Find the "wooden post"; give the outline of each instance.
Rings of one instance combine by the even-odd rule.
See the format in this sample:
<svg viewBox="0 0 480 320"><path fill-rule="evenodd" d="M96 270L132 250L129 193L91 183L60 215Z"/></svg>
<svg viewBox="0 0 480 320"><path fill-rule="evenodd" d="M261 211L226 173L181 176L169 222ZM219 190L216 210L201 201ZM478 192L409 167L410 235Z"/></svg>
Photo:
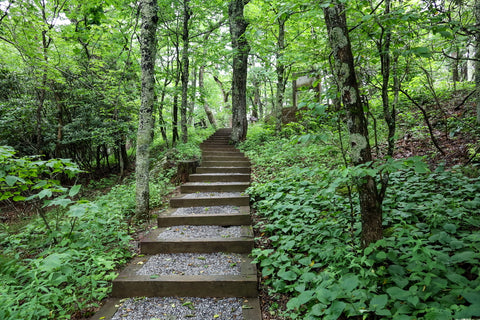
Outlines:
<svg viewBox="0 0 480 320"><path fill-rule="evenodd" d="M198 160L184 160L186 161L182 161L178 162L177 167L177 176L176 174L175 182L180 183L184 183L189 181L189 175L196 172L196 168L200 165Z"/></svg>

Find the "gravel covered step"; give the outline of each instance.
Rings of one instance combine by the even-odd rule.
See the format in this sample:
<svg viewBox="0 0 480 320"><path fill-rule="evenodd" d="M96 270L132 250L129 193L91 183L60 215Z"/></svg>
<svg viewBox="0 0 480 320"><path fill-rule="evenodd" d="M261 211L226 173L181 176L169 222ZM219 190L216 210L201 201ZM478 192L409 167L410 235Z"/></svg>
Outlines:
<svg viewBox="0 0 480 320"><path fill-rule="evenodd" d="M240 173L209 173L207 174L189 174L189 182L250 182L250 174Z"/></svg>
<svg viewBox="0 0 480 320"><path fill-rule="evenodd" d="M183 184L180 188L181 193L186 193L207 192L243 192L250 186L250 182L189 182Z"/></svg>
<svg viewBox="0 0 480 320"><path fill-rule="evenodd" d="M250 212L248 206L239 207L231 206L212 206L210 207L188 207L172 209L167 210L159 215L157 219L158 227L165 227L188 224L191 225L216 225L223 226L246 225L251 225L251 219Z"/></svg>
<svg viewBox="0 0 480 320"><path fill-rule="evenodd" d="M237 298L209 298L187 297L140 297L136 298L110 298L98 313L89 320L138 320L142 319L189 320L204 320L208 319L229 320L262 320L259 301L257 297Z"/></svg>
<svg viewBox="0 0 480 320"><path fill-rule="evenodd" d="M177 197L170 199L170 207L174 208L187 207L210 206L222 206L226 205L239 206L249 206L249 196L243 194L239 192L212 192L210 193L199 193L183 194Z"/></svg>
<svg viewBox="0 0 480 320"><path fill-rule="evenodd" d="M153 231L144 239L140 243L140 250L142 254L173 253L184 253L188 252L201 253L226 252L237 253L250 253L254 245L253 238L253 234L251 226L229 226L207 225L178 225L157 229Z"/></svg>
<svg viewBox="0 0 480 320"><path fill-rule="evenodd" d="M240 254L226 254L222 253L198 254L178 253L174 254L162 254L135 258L119 275L113 282L112 297L156 297L179 296L214 297L245 297L257 295L256 267L252 263L248 255Z"/></svg>

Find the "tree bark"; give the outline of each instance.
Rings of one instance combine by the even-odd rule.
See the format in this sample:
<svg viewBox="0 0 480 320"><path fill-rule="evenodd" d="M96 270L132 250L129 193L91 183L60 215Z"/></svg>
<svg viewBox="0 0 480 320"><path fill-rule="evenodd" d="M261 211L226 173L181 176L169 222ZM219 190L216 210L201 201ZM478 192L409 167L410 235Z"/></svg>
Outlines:
<svg viewBox="0 0 480 320"><path fill-rule="evenodd" d="M396 114L395 105L390 108L389 97L389 83L390 79L391 57L390 47L391 43L391 31L390 26L386 26L380 25L382 32L382 38L381 38L377 48L380 53L382 81L382 99L384 118L388 128L388 141L387 156L393 157L395 145L396 117L395 112ZM390 12L391 0L385 0L384 4L385 8L384 15L389 16Z"/></svg>
<svg viewBox="0 0 480 320"><path fill-rule="evenodd" d="M182 52L181 75L182 88L181 105L181 124L182 140L185 144L188 140L187 118L188 102L188 96L189 74L189 52L188 54L189 46L189 22L191 15L191 9L189 6L189 0L184 0L183 11L183 30L182 35L183 45Z"/></svg>
<svg viewBox="0 0 480 320"><path fill-rule="evenodd" d="M480 124L480 31L477 30L475 33L475 52L474 59L475 57L474 68L475 79L476 97L476 118L477 124ZM480 0L476 0L474 3L474 8L475 20L477 27L480 23Z"/></svg>
<svg viewBox="0 0 480 320"><path fill-rule="evenodd" d="M372 161L372 157L368 134L368 129L362 103L354 66L354 61L346 22L345 7L340 1L336 1L329 7L324 9L325 20L330 44L333 52L335 74L341 95L342 102L347 112L348 129L350 134L351 156L354 165L358 165L365 164ZM362 226L361 245L365 247L374 242L382 238L382 207L375 180L372 176L365 176L358 179L357 184L359 194Z"/></svg>
<svg viewBox="0 0 480 320"><path fill-rule="evenodd" d="M139 112L139 119L137 135L136 166L136 219L140 221L147 221L150 219L149 204L149 183L150 149L152 140L153 122L153 114L155 94L154 93L154 77L156 50L156 29L158 20L157 11L157 0L140 0L140 7L142 19L140 40L141 60L141 68L142 72L141 79L141 104Z"/></svg>
<svg viewBox="0 0 480 320"><path fill-rule="evenodd" d="M275 128L276 132L280 132L282 127L282 112L284 100L285 90L286 85L285 80L285 66L283 62L283 52L285 48L285 27L286 19L279 17L277 20L279 29L278 34L277 42L276 63L277 82L277 86L275 108Z"/></svg>
<svg viewBox="0 0 480 320"><path fill-rule="evenodd" d="M234 52L233 59L232 92L232 129L231 140L235 143L245 140L247 134L248 124L246 114L246 89L248 65L247 65L250 48L249 44L245 36L245 32L248 24L244 17L244 7L250 0L231 0L229 7L229 21L233 52Z"/></svg>

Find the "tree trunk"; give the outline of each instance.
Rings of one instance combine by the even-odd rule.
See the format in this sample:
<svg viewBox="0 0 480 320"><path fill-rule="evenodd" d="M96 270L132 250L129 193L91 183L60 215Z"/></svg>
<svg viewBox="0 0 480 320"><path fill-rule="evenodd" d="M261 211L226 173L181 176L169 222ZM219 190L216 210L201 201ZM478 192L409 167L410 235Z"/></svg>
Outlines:
<svg viewBox="0 0 480 320"><path fill-rule="evenodd" d="M348 127L350 135L351 153L351 157L354 165L360 165L372 161L372 157L368 134L368 129L359 90L359 86L356 77L354 66L354 61L346 22L345 7L341 2L336 1L329 7L324 9L325 20L330 44L333 52L335 76L336 76L343 104L347 112L348 123ZM360 201L362 228L361 244L364 248L371 243L382 238L382 208L380 199L374 178L370 176L365 176L358 179L357 183Z"/></svg>
<svg viewBox="0 0 480 320"><path fill-rule="evenodd" d="M236 143L246 139L248 124L246 114L246 89L248 65L247 64L250 47L245 36L245 32L248 24L244 17L244 7L250 0L231 0L229 7L229 23L232 42L232 46L234 54L233 59L232 92L232 130L231 139Z"/></svg>
<svg viewBox="0 0 480 320"><path fill-rule="evenodd" d="M195 117L194 119L195 112L195 108L197 89L197 69L195 66L192 71L192 75L193 77L191 85L192 89L191 97L188 110L188 119L187 123L191 128L194 124Z"/></svg>
<svg viewBox="0 0 480 320"><path fill-rule="evenodd" d="M209 122L212 126L214 128L218 127L217 126L217 125L214 115L207 102L204 95L204 75L205 65L201 65L199 71L199 77L198 75L199 81L199 88L201 93L200 98L200 102L202 103Z"/></svg>
<svg viewBox="0 0 480 320"><path fill-rule="evenodd" d="M170 81L167 80L167 77L165 77L164 84L158 109L158 124L160 127L161 134L163 139L164 140L167 147L167 149L169 144L168 140L166 128L166 124L163 115L163 111L165 103L166 89Z"/></svg>
<svg viewBox="0 0 480 320"><path fill-rule="evenodd" d="M278 22L279 31L277 41L276 64L277 82L277 86L275 106L275 128L276 132L280 132L282 125L282 112L284 100L285 90L285 66L283 62L283 52L285 48L285 27L286 19L279 17Z"/></svg>
<svg viewBox="0 0 480 320"><path fill-rule="evenodd" d="M381 25L382 31L382 37L381 41L378 45L378 50L380 55L382 80L382 100L384 116L388 129L388 143L387 156L393 157L395 145L395 134L396 128L395 105L390 109L389 96L389 83L390 79L391 57L390 49L391 41L391 31L390 26L385 27ZM385 10L384 14L387 18L390 13L390 0L385 0Z"/></svg>
<svg viewBox="0 0 480 320"><path fill-rule="evenodd" d="M226 108L228 104L229 94L229 93L225 88L225 87L223 83L218 77L214 75L213 77L215 82L217 83L222 93L223 100L223 104L222 108L224 107Z"/></svg>
<svg viewBox="0 0 480 320"><path fill-rule="evenodd" d="M181 75L182 88L181 105L181 124L182 140L185 144L188 140L187 118L188 102L188 96L189 74L189 52L188 54L189 46L189 22L191 15L191 9L189 6L189 0L184 0L183 21L183 30L182 35L183 45L182 52Z"/></svg>
<svg viewBox="0 0 480 320"><path fill-rule="evenodd" d="M475 52L474 59L475 57L474 68L475 79L476 97L476 116L477 124L480 124L480 31L477 30L475 33ZM480 0L476 0L474 3L475 22L476 22L477 27L480 23Z"/></svg>
<svg viewBox="0 0 480 320"><path fill-rule="evenodd" d="M136 219L140 221L147 221L150 219L149 204L149 182L150 150L152 139L154 98L155 100L154 87L154 77L156 50L156 29L158 20L157 11L157 0L140 0L140 7L142 20L140 40L142 80L141 89L141 104L139 112L139 119L137 135L136 166Z"/></svg>

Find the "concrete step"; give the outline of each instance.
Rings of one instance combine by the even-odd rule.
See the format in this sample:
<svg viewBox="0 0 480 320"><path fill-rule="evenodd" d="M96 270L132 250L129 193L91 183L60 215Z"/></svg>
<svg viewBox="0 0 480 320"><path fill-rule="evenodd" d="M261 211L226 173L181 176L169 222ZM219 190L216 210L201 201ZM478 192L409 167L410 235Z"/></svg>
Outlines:
<svg viewBox="0 0 480 320"><path fill-rule="evenodd" d="M240 275L224 275L220 274L210 275L140 275L136 274L150 258L152 256L135 257L113 282L112 293L112 297L154 297L177 296L214 297L244 297L257 296L257 277L255 265L251 263L251 259L246 255L242 255L242 262L240 265Z"/></svg>
<svg viewBox="0 0 480 320"><path fill-rule="evenodd" d="M220 207L212 207L198 208L198 213L190 214L178 214L178 210L175 208L171 208L158 215L157 222L158 227L167 227L179 225L215 225L226 226L251 225L250 207L241 205L235 213L229 213L226 208Z"/></svg>
<svg viewBox="0 0 480 320"><path fill-rule="evenodd" d="M171 227L157 228L159 229L154 230L144 239L140 243L140 251L142 254L151 255L161 253L208 253L221 252L242 253L249 254L254 246L252 226L240 226L241 230L241 237L220 237L188 238L181 238L181 229L179 232L179 238L171 239L159 239L160 234L171 228ZM185 225L178 225L176 226L171 226L174 228L180 228ZM196 228L194 226L189 228Z"/></svg>
<svg viewBox="0 0 480 320"><path fill-rule="evenodd" d="M188 182L181 185L180 190L183 194L189 193L206 192L243 192L250 186L250 182L219 182L215 183L209 182Z"/></svg>
<svg viewBox="0 0 480 320"><path fill-rule="evenodd" d="M196 169L196 173L198 174L213 173L241 173L250 174L251 172L251 168L249 167L197 167Z"/></svg>
<svg viewBox="0 0 480 320"><path fill-rule="evenodd" d="M249 196L238 193L238 195L233 195L233 193L227 193L227 195L220 196L216 193L209 195L200 194L194 193L196 194L184 194L170 199L170 207L174 208L189 207L197 207L220 206L249 206Z"/></svg>
<svg viewBox="0 0 480 320"><path fill-rule="evenodd" d="M204 174L189 174L189 182L250 182L250 174L240 173L206 173Z"/></svg>

